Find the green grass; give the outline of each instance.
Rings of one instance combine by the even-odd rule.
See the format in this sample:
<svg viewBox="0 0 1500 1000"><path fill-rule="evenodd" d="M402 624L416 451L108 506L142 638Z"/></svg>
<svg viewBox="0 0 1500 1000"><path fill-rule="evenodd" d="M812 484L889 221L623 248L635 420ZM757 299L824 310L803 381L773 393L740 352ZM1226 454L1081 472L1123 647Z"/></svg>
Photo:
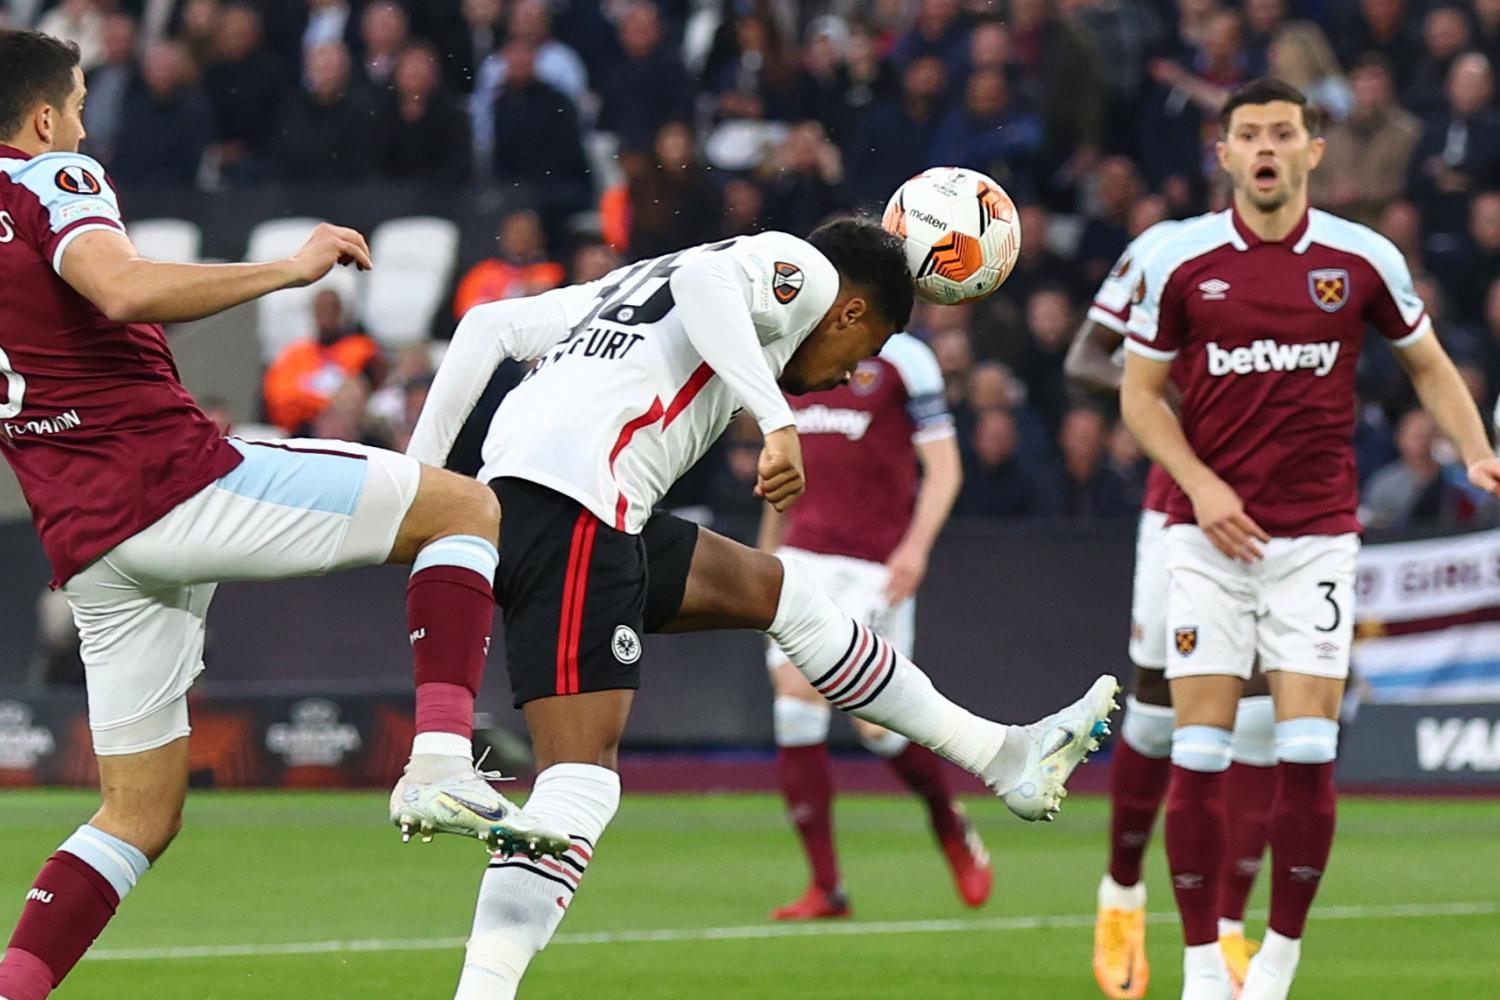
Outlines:
<svg viewBox="0 0 1500 1000"><path fill-rule="evenodd" d="M838 838L858 919L838 930L895 921L989 921L947 932L826 934L824 924L799 937L618 943L559 942L536 960L521 996L527 1000L642 998L889 1000L1096 997L1089 966L1093 896L1102 865L1105 809L1101 800L1071 800L1057 825L1031 827L1009 820L995 803L971 802L997 865L997 891L984 911L967 911L959 904L914 803L894 798L846 797L837 804ZM193 794L186 831L97 943L100 951L359 940L417 941L464 937L484 857L478 847L452 839L404 847L383 821L381 795L307 793ZM1346 801L1341 806L1339 839L1319 903L1343 918L1312 921L1296 997L1412 998L1492 995L1500 973L1500 801ZM562 929L565 936L633 931L763 927L765 911L802 890L804 871L778 802L768 796L628 797ZM460 960L458 946L332 954L86 961L55 995L58 999L237 1000L241 998L450 998ZM0 924L9 927L39 862L91 811L91 797L67 791L0 794L5 820L0 859ZM1161 922L1151 927L1152 997L1176 997L1180 956L1175 925ZM1171 902L1158 847L1148 862L1154 913L1169 918ZM1481 912L1450 916L1392 916L1394 905L1467 904ZM1063 918L1024 926L1018 917Z"/></svg>

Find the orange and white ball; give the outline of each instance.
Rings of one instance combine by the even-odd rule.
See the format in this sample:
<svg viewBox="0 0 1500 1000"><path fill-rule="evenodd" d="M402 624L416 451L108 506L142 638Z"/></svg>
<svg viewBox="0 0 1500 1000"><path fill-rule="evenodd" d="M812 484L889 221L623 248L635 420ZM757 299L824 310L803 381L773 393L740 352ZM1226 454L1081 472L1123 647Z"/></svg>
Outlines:
<svg viewBox="0 0 1500 1000"><path fill-rule="evenodd" d="M1019 254L1021 234L1018 214L1013 200L995 180L977 171L958 167L931 167L903 183L889 200L882 221L886 229L905 239L908 261L918 297L939 304L952 304L984 298L1001 285L1011 273Z"/></svg>

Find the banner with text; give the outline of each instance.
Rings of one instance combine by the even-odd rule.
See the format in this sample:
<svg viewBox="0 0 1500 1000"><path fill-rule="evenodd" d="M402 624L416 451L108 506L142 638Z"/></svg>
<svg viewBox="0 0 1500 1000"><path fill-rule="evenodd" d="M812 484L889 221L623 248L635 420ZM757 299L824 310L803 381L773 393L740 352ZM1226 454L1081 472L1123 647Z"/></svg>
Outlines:
<svg viewBox="0 0 1500 1000"><path fill-rule="evenodd" d="M1360 555L1356 605L1357 629L1352 662L1362 700L1369 703L1430 704L1500 701L1500 533L1500 529L1454 537L1366 546Z"/></svg>

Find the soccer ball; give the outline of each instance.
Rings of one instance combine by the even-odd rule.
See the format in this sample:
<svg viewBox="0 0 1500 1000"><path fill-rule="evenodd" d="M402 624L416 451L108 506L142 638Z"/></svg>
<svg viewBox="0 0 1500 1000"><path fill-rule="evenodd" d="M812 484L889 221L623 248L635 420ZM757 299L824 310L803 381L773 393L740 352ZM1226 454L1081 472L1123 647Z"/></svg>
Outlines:
<svg viewBox="0 0 1500 1000"><path fill-rule="evenodd" d="M909 268L914 277L916 295L937 304L953 304L979 299L992 293L1008 278L1017 260L1021 239L1019 219L1013 200L995 180L979 172L959 167L932 167L904 182L888 201L882 221L885 228L905 241Z"/></svg>

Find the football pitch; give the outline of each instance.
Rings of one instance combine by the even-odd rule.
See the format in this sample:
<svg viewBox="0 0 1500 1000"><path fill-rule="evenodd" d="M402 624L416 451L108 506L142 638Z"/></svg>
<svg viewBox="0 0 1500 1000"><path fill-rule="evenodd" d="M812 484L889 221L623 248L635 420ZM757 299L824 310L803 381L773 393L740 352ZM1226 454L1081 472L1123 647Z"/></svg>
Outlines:
<svg viewBox="0 0 1500 1000"><path fill-rule="evenodd" d="M984 909L970 912L959 903L916 804L897 797L849 796L838 801L836 822L855 919L814 925L772 925L764 914L802 891L805 871L777 799L761 795L627 796L557 939L535 962L521 995L528 1000L647 998L890 1000L1097 997L1090 970L1093 897L1103 862L1104 801L1071 799L1057 824L1029 826L1013 820L995 801L968 801L997 865L996 893ZM384 822L384 795L360 793L199 793L189 798L186 832L131 897L88 959L55 995L59 999L237 1000L244 998L450 999L485 857L480 847L451 838L406 847ZM1500 800L1344 800L1334 858L1308 934L1296 997L1410 998L1493 995L1500 965ZM75 792L6 792L0 856L0 923L8 930L39 862L93 809L93 796ZM1153 908L1151 997L1174 998L1180 987L1176 924L1158 842L1147 862ZM1258 934L1265 901L1263 885L1252 901L1252 931Z"/></svg>

